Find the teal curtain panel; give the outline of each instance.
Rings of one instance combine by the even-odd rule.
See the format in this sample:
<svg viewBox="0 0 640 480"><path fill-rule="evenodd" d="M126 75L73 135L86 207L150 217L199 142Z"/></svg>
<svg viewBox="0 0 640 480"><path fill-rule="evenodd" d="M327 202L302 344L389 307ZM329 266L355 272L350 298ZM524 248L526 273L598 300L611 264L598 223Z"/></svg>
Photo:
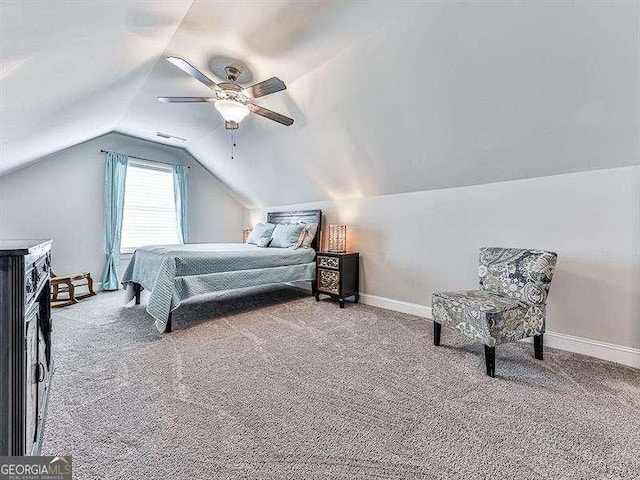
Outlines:
<svg viewBox="0 0 640 480"><path fill-rule="evenodd" d="M105 152L104 206L105 234L105 244L106 266L102 281L102 290L118 290L119 286L118 271L119 264L125 193L125 183L128 161L128 156L113 152Z"/></svg>
<svg viewBox="0 0 640 480"><path fill-rule="evenodd" d="M181 244L188 243L189 230L188 225L188 168L181 165L175 165L173 170L174 192L178 233L179 240Z"/></svg>

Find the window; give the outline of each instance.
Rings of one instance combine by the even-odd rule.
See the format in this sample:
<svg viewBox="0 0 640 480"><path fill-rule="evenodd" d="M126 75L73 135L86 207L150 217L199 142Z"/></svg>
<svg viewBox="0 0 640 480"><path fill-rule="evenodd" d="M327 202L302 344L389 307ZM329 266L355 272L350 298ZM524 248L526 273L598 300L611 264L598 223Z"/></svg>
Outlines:
<svg viewBox="0 0 640 480"><path fill-rule="evenodd" d="M143 245L179 244L174 196L173 173L171 169L164 169L156 166L152 167L130 161L127 170L125 188L125 195L121 244L121 252L128 253Z"/></svg>

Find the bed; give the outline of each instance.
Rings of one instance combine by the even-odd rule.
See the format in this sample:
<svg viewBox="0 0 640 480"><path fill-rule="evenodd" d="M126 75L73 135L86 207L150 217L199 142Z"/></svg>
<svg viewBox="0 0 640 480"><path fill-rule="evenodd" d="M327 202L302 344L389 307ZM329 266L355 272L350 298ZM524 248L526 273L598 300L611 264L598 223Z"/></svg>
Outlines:
<svg viewBox="0 0 640 480"><path fill-rule="evenodd" d="M271 284L285 283L297 281L312 281L312 292L315 293L315 258L321 230L321 210L308 210L292 212L268 212L267 222L277 224L318 223L318 229L310 248L263 248L243 243L196 244L149 246L139 248L135 251L123 276L122 283L126 290L125 305L135 298L136 304L140 304L140 291L146 288L150 293L146 310L155 320L156 328L161 332L170 332L172 328L172 312L179 307L182 301L193 296L214 292Z"/></svg>

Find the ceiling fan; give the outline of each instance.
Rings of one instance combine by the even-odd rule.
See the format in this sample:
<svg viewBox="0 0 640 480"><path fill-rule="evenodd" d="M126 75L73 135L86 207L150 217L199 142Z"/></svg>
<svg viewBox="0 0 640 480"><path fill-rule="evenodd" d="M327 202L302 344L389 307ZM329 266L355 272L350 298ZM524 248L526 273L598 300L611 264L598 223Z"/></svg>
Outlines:
<svg viewBox="0 0 640 480"><path fill-rule="evenodd" d="M197 103L204 102L213 103L224 119L226 129L234 130L238 128L239 122L251 112L287 126L291 126L295 120L278 113L255 104L251 100L286 89L284 82L276 77L274 77L246 88L239 86L236 82L241 72L237 67L229 66L225 68L228 82L216 83L182 58L170 56L167 60L214 91L215 96L211 97L157 97L159 101L169 103Z"/></svg>

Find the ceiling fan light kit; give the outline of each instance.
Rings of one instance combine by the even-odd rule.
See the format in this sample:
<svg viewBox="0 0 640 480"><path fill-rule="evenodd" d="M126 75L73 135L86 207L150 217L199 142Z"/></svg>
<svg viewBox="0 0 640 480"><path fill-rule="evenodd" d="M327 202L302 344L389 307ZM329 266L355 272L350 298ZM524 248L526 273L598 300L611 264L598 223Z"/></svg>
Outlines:
<svg viewBox="0 0 640 480"><path fill-rule="evenodd" d="M250 109L245 105L237 101L225 99L215 101L214 106L227 122L232 122L239 123L250 113Z"/></svg>
<svg viewBox="0 0 640 480"><path fill-rule="evenodd" d="M237 129L240 122L251 112L286 126L293 124L294 120L283 115L260 106L252 102L253 99L286 89L284 82L276 77L274 77L245 88L235 83L242 72L239 68L232 66L225 67L228 82L216 83L182 58L176 57L167 57L168 61L215 92L215 97L157 97L159 101L167 103L212 103L225 120L225 128L232 130Z"/></svg>

